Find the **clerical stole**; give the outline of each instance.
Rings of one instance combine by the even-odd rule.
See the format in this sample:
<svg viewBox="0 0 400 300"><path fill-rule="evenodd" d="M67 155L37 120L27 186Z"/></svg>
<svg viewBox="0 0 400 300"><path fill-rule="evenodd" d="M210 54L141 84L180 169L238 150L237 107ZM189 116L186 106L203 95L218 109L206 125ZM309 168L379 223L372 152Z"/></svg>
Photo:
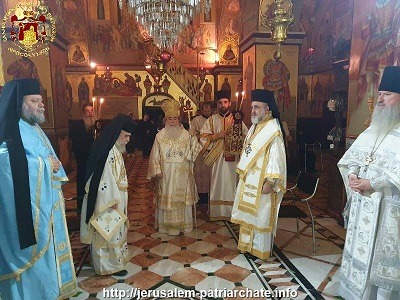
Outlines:
<svg viewBox="0 0 400 300"><path fill-rule="evenodd" d="M246 211L256 216L259 208L258 198L257 195L260 195L264 179L266 178L264 172L269 156L264 154L269 154L270 145L274 138L281 135L278 127L271 125L277 121L271 119L270 121L260 125L259 131L256 134L254 127L250 131L245 140L244 148L244 152L237 166L237 171L240 175L240 179L241 179L247 182L258 183L255 190L253 185L243 185L239 205L239 209ZM278 175L273 174L274 178Z"/></svg>
<svg viewBox="0 0 400 300"><path fill-rule="evenodd" d="M149 166L147 179L156 178L156 184L154 202L156 206L156 226L161 233L166 233L170 235L177 235L181 232L187 232L193 229L192 206L197 202L198 198L193 172L193 165L201 149L199 144L194 136L190 136L188 132L183 127L181 133L175 140L169 137L164 129L158 133L150 155Z"/></svg>
<svg viewBox="0 0 400 300"><path fill-rule="evenodd" d="M229 128L233 122L233 118L232 116L224 118L218 114L213 114L206 122L201 130L200 139L204 150L210 151L210 153L214 152L216 147L218 147L218 153L216 153L215 160L212 166L210 184L210 191L209 195L210 199L210 218L212 221L221 220L230 220L235 192L235 188L238 180L236 172L236 168L238 157L234 156L228 161L224 155L223 147L224 143L222 138L216 141L211 141L212 137L216 134ZM242 122L242 135L245 136L248 130L245 124Z"/></svg>
<svg viewBox="0 0 400 300"><path fill-rule="evenodd" d="M127 237L128 221L126 217L127 209L128 192L127 191L128 185L126 172L123 157L115 145L110 151L106 162L100 182L96 201L95 210L88 224L85 221L87 206L87 197L91 179L89 179L86 185L86 194L83 202L82 211L80 235L82 243L91 244L91 256L93 268L97 274L106 275L114 273L123 270L129 258L128 256ZM102 235L102 231L108 231L107 224L98 223L98 226L103 226L103 230L99 231L92 225L94 220L101 218L112 217L111 207L117 203L117 208L124 220L118 227L113 229L114 233L111 237Z"/></svg>
<svg viewBox="0 0 400 300"><path fill-rule="evenodd" d="M257 127L253 125L246 137L241 158L238 164L237 171L240 176L240 180L236 192L231 221L232 222L240 225L240 230L238 248L242 251L249 252L262 259L269 257L271 253L272 241L272 235L275 235L277 219L279 208L283 195L286 190L286 166L285 151L282 135L277 120L273 119L264 123L258 124ZM265 180L270 181L273 186L273 192L269 194L262 194L261 191Z"/></svg>
<svg viewBox="0 0 400 300"><path fill-rule="evenodd" d="M347 228L347 233L340 273L341 281L340 295L347 299L364 299L373 285L400 293L400 255L398 249L400 249L400 200L399 196L400 184L400 132L400 125L394 130L392 130L382 142L378 148L373 149L373 141L377 139L376 133L370 128L363 132L344 155L338 163L347 193L347 203L343 214ZM361 178L369 179L373 187L372 191L361 194L354 191L349 187L349 174L354 174Z"/></svg>

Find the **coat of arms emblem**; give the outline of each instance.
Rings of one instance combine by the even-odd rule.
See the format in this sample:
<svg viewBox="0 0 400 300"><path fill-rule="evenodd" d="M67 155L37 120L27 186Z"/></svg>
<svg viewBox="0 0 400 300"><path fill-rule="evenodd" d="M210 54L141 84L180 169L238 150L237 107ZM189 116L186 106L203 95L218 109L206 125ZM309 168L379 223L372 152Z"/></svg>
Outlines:
<svg viewBox="0 0 400 300"><path fill-rule="evenodd" d="M41 5L33 5L32 3L28 4L18 4L7 12L4 17L1 27L2 35L2 40L5 42L10 42L11 45L8 50L18 55L28 57L44 54L49 50L47 43L54 41L56 35L55 20L49 11L47 6Z"/></svg>

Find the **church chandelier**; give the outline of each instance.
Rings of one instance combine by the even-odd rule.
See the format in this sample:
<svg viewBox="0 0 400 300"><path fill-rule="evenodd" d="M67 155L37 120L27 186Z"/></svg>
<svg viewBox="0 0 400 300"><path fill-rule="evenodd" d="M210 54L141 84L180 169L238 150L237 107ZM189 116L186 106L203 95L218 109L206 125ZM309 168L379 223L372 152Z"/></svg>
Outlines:
<svg viewBox="0 0 400 300"><path fill-rule="evenodd" d="M280 45L286 40L288 28L294 23L293 6L291 0L274 0L267 10L266 13L262 15L262 22L263 26L270 28L271 32L271 38L277 45L277 52L276 50L277 58L280 59L281 57Z"/></svg>
<svg viewBox="0 0 400 300"><path fill-rule="evenodd" d="M209 13L211 9L211 0L127 0L127 5L129 10L134 13L137 22L142 24L152 38L155 44L162 50L167 50L171 51L178 40L179 36L182 32L191 22L196 14L202 11L206 13ZM119 0L120 8L123 4L123 0Z"/></svg>

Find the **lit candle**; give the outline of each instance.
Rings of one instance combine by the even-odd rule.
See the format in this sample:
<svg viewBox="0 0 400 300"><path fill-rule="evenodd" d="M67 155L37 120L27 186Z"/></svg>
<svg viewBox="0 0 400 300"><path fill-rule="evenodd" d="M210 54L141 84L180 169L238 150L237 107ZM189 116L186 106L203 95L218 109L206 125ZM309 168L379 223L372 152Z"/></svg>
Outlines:
<svg viewBox="0 0 400 300"><path fill-rule="evenodd" d="M93 106L93 110L95 114L96 112L96 97L92 97Z"/></svg>
<svg viewBox="0 0 400 300"><path fill-rule="evenodd" d="M236 102L236 111L238 108L238 97L239 93L237 91L235 94L237 99Z"/></svg>
<svg viewBox="0 0 400 300"><path fill-rule="evenodd" d="M99 113L98 119L100 119L101 113L101 108L103 101L104 103L104 98L100 98Z"/></svg>
<svg viewBox="0 0 400 300"><path fill-rule="evenodd" d="M242 106L245 93L245 91L243 91L241 92L242 96L241 103L240 102L239 110L241 110Z"/></svg>

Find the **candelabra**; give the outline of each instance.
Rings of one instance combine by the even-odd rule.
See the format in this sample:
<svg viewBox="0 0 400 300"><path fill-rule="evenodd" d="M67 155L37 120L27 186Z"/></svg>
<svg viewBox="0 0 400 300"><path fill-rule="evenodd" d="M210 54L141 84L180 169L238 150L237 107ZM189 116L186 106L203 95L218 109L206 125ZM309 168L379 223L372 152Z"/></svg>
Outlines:
<svg viewBox="0 0 400 300"><path fill-rule="evenodd" d="M166 66L167 64L171 59L173 55L167 51L163 51L158 55L154 58L150 58L150 56L146 56L146 58L144 64L147 71L152 77L154 81L154 89L157 94L161 91L161 86L160 81L163 75L166 71Z"/></svg>
<svg viewBox="0 0 400 300"><path fill-rule="evenodd" d="M270 6L265 14L262 15L262 20L263 26L270 27L272 35L272 39L277 45L278 49L277 54L277 58L280 59L281 58L280 45L284 42L287 37L287 33L289 26L294 23L294 16L292 12L293 3L289 0L275 0Z"/></svg>

